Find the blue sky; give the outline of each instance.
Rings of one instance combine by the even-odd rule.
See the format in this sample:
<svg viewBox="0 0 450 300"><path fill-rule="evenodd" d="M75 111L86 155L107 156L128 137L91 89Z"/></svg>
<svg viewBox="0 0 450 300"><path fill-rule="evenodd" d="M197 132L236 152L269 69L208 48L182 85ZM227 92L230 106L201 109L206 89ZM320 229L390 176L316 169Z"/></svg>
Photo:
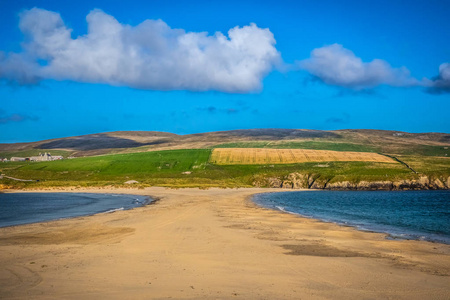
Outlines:
<svg viewBox="0 0 450 300"><path fill-rule="evenodd" d="M143 130L166 131L180 134L250 128L299 128L328 130L353 128L394 130L414 132L450 132L450 38L450 1L250 1L242 2L186 1L0 1L0 142L22 142L118 130Z"/></svg>

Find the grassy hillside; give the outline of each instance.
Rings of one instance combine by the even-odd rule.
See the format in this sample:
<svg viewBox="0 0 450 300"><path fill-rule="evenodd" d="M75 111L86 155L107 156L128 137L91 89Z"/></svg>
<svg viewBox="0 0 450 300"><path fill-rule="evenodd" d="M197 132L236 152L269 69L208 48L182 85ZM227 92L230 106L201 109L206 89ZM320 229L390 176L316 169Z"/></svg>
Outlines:
<svg viewBox="0 0 450 300"><path fill-rule="evenodd" d="M120 185L129 180L137 180L141 186L153 185L179 187L208 187L212 186L229 187L249 187L262 178L275 177L283 177L294 172L317 174L332 181L343 180L355 181L364 180L409 179L415 176L410 170L398 163L354 162L302 163L298 164L264 165L217 165L209 163L210 149L192 149L190 150L181 150L159 151L129 154L121 154L71 159L47 162L9 162L0 164L2 173L15 178L39 180L39 182L22 182L14 181L4 178L1 183L18 187L51 186L89 186Z"/></svg>
<svg viewBox="0 0 450 300"><path fill-rule="evenodd" d="M0 171L8 176L23 179L39 180L39 182L22 182L4 178L0 180L0 185L19 187L111 185L120 185L129 180L137 180L141 186L155 185L176 187L189 186L207 187L212 186L230 187L251 186L268 178L283 178L292 173L312 174L330 182L346 181L355 182L362 181L416 179L423 175L437 176L444 179L450 175L450 135L442 133L412 133L371 130L349 130L327 131L287 129L253 129L195 134L183 136L169 133L153 132L114 132L50 140L31 143L9 144L0 144L0 157L19 156L23 157L35 155L41 152L49 152L54 155L77 156L77 158L50 162L16 162L0 163ZM294 163L282 164L262 163L258 165L215 165L210 160L211 151L218 148L306 149L378 153L394 157L404 163L330 161Z"/></svg>
<svg viewBox="0 0 450 300"><path fill-rule="evenodd" d="M396 157L400 159L400 160L406 163L417 172L420 173L432 176L450 176L450 157L430 157L405 155L401 155Z"/></svg>

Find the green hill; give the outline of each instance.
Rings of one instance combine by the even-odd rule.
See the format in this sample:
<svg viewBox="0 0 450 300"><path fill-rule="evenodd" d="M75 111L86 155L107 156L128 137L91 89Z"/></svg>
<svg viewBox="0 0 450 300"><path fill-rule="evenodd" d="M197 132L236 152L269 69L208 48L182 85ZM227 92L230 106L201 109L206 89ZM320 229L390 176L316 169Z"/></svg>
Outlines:
<svg viewBox="0 0 450 300"><path fill-rule="evenodd" d="M261 130L245 130L187 135L183 136L168 133L150 132L116 132L30 143L12 144L0 144L0 157L35 155L39 152L48 152L66 157L76 157L59 161L37 162L5 162L0 164L0 172L5 175L0 181L3 188L12 187L89 186L124 185L125 181L136 180L141 187L153 185L177 187L240 187L263 186L333 188L338 188L344 183L349 188L363 188L362 184L368 182L384 182L382 187L377 183L374 188L409 188L448 188L450 172L450 159L448 155L450 135L441 133L405 133L388 131L358 130L325 131L278 129L263 129ZM363 152L373 152L394 157L399 163L347 162L314 162L280 165L216 165L208 161L213 148L236 148L306 149ZM8 177L35 181L29 182L17 181Z"/></svg>

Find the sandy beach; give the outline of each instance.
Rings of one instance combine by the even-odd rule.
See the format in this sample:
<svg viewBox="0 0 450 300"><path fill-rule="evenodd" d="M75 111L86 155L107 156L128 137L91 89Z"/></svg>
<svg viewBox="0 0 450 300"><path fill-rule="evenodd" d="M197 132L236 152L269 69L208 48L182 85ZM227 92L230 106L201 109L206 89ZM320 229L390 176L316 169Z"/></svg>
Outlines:
<svg viewBox="0 0 450 300"><path fill-rule="evenodd" d="M169 189L152 187L144 189L66 189L52 191L119 193L148 195L158 199L154 204L131 210L28 225L0 228L0 298L9 299L235 299L450 299L450 245L420 241L388 240L384 234L371 233L258 207L249 200L251 195L257 193L283 191L279 189Z"/></svg>

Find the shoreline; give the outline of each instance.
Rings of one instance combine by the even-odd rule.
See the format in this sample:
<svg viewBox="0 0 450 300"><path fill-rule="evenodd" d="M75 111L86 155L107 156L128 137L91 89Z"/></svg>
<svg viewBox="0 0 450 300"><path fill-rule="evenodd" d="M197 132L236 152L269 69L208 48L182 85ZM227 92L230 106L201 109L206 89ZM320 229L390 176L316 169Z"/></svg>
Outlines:
<svg viewBox="0 0 450 300"><path fill-rule="evenodd" d="M310 299L384 298L391 297L401 299L445 298L450 294L450 245L412 240L387 240L385 234L361 231L354 228L328 223L262 207L252 201L251 197L258 193L299 191L274 189L172 189L158 188L132 189L90 189L65 190L71 192L123 193L149 196L156 200L147 205L125 211L9 227L0 229L0 292L6 299L27 298L88 298L109 297L114 299L127 298L203 298L212 299L245 298Z"/></svg>
<svg viewBox="0 0 450 300"><path fill-rule="evenodd" d="M332 190L314 189L293 189L291 190L284 190L256 193L247 197L247 202L252 204L258 207L267 209L282 213L293 215L298 217L335 225L343 227L353 228L354 229L361 232L376 233L385 235L385 239L392 240L400 240L418 241L441 244L450 245L450 244L440 240L395 237L395 233L385 231L370 229L365 229L361 228L357 225L347 224L337 221L322 219L318 217L303 215L299 213L284 210L276 208L267 207L253 200L258 194L276 193L291 192L314 191L330 191ZM106 192L98 190L100 191L88 192L95 194L115 194L137 196L143 196L154 199L146 204L127 209L115 209L83 215L40 221L6 226L0 226L0 229L9 227L26 225L44 223L69 219L86 217L104 214L112 213L123 210L132 210L154 204L161 199L150 196L135 194ZM5 193L48 193L77 193L82 194L87 192L69 191L55 191L42 189L44 190L10 190ZM390 192L407 192L412 190L396 190ZM376 191L368 190L358 191L361 192L378 192ZM357 191L355 190L347 190L350 191Z"/></svg>
<svg viewBox="0 0 450 300"><path fill-rule="evenodd" d="M10 225L2 226L0 223L0 228L5 228L9 227L26 225L44 223L69 219L93 216L101 214L106 214L124 210L130 210L141 207L146 206L151 204L157 200L149 196L132 194L124 193L119 194L117 193L104 193L98 192L92 193L65 191L58 192L54 191L48 191L50 192L42 191L30 191L26 192L21 190L14 190L16 191L5 192L10 194L29 193L34 193L38 194L43 193L49 193L73 194L100 194L111 195L111 194L141 197L143 201L138 201L139 205L134 207L124 208L124 206L95 212L78 215L78 214L70 216L60 217L50 217L50 219L45 219L34 221L24 221L25 223L14 224ZM83 205L79 206L83 208Z"/></svg>
<svg viewBox="0 0 450 300"><path fill-rule="evenodd" d="M369 224L371 223L359 224L347 223L343 221L323 218L310 215L305 215L292 211L286 210L282 207L277 206L273 207L267 206L254 200L257 196L264 193L258 193L249 197L249 201L253 202L258 206L280 212L300 217L314 220L326 223L334 224L340 226L353 228L362 232L377 233L384 234L386 239L395 240L411 240L450 245L450 238L435 236L437 234L431 233L422 233L411 231L406 231L400 228L397 229L395 226L387 225L388 228L373 229L381 224ZM352 190L346 191L338 190L340 191L324 190L312 190L308 189L303 191L326 192L365 192L369 193L378 192L392 192L396 193L407 192L423 192L431 190L405 190L383 191L374 191L364 190L360 191ZM444 191L442 190L432 190L435 191ZM369 228L364 228L365 225Z"/></svg>

